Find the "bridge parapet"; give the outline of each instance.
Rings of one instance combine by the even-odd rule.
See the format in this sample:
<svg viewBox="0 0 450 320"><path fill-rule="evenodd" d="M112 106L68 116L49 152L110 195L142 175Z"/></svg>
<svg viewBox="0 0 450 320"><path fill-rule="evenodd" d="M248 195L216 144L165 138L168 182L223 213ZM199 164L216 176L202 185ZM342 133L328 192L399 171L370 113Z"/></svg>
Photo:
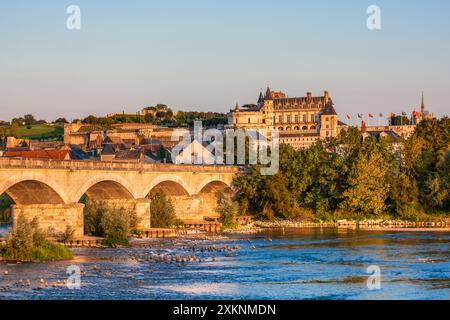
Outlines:
<svg viewBox="0 0 450 320"><path fill-rule="evenodd" d="M139 171L162 172L200 172L223 173L237 173L244 170L243 167L223 165L190 165L168 164L153 164L131 163L116 162L96 161L57 160L45 159L6 158L0 158L0 168L12 168L35 169L56 169L79 170L96 170L119 171Z"/></svg>

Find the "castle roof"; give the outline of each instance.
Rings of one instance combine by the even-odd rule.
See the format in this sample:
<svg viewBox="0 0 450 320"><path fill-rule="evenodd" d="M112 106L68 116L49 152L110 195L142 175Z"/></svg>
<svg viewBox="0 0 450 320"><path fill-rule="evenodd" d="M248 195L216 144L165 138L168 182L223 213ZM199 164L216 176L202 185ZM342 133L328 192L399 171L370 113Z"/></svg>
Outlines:
<svg viewBox="0 0 450 320"><path fill-rule="evenodd" d="M326 104L322 114L327 115L337 115L337 111L336 113L333 102L332 102L330 98L327 104Z"/></svg>

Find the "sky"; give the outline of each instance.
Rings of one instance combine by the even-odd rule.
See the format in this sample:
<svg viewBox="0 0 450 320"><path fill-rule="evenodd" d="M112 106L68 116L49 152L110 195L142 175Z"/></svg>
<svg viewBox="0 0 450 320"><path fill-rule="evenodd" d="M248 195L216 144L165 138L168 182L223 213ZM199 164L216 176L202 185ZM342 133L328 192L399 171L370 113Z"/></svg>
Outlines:
<svg viewBox="0 0 450 320"><path fill-rule="evenodd" d="M52 120L62 116L71 119L122 111L133 113L146 106L164 103L176 110L189 110L227 112L236 104L255 103L261 90L269 84L272 89L286 92L290 97L304 96L308 90L319 96L328 89L342 120L347 113L354 118L359 113L409 112L420 105L420 97L423 90L427 108L437 116L448 115L450 96L450 1L446 0L222 0L108 0L0 0L0 121L30 113L41 119ZM367 7L375 4L381 8L381 30L369 30L366 25ZM69 16L66 12L68 5L78 5L81 10L81 30L68 30L65 23Z"/></svg>

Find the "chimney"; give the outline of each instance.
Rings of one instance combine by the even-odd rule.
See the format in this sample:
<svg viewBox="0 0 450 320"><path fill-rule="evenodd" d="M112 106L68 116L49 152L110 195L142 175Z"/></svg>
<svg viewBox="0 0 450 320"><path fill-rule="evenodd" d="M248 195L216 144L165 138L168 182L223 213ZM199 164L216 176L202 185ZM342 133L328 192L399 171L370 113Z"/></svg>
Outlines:
<svg viewBox="0 0 450 320"><path fill-rule="evenodd" d="M328 91L324 91L324 100L325 104L327 104L329 100L329 92Z"/></svg>

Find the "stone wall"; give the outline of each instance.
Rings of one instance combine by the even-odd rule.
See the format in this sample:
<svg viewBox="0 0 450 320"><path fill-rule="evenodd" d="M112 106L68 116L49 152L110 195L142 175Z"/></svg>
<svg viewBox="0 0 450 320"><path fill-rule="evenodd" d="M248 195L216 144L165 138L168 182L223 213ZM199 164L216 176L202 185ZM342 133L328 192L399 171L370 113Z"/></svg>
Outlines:
<svg viewBox="0 0 450 320"><path fill-rule="evenodd" d="M191 196L169 196L174 206L175 212L178 218L184 221L193 220L198 220L200 221L204 219L204 217L219 217L219 213L217 211L217 193L208 193L206 194L202 194Z"/></svg>
<svg viewBox="0 0 450 320"><path fill-rule="evenodd" d="M37 216L40 227L45 231L50 231L56 235L62 234L66 229L68 225L71 226L75 233L74 234L75 237L80 237L84 235L84 226L83 211L84 205L77 203L75 204L63 204L59 205L55 204L25 205L14 205L12 208L13 220L14 226L17 222L17 220L20 215L24 215L29 220L31 220Z"/></svg>

